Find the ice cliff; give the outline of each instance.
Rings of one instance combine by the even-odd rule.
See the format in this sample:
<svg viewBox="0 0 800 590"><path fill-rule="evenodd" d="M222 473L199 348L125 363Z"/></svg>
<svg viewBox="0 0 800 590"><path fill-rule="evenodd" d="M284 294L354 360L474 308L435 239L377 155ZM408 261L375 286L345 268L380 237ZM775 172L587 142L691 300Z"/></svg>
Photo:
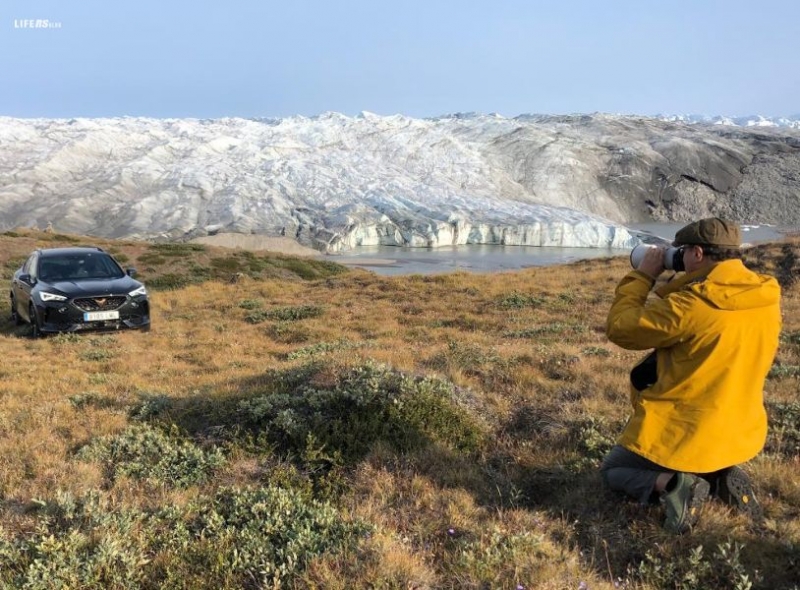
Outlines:
<svg viewBox="0 0 800 590"><path fill-rule="evenodd" d="M709 212L767 222L772 213L755 191L769 187L781 204L799 212L796 176L784 173L796 167L800 144L797 130L731 127L606 115L560 117L529 115L511 118L488 115L456 115L427 119L364 114L354 117L328 113L314 118L256 119L17 119L0 117L0 229L52 223L57 231L113 237L184 239L224 231L295 237L302 243L335 252L363 245L390 244L432 247L457 244L497 244L626 247L635 242L623 225L632 221L677 220Z"/></svg>

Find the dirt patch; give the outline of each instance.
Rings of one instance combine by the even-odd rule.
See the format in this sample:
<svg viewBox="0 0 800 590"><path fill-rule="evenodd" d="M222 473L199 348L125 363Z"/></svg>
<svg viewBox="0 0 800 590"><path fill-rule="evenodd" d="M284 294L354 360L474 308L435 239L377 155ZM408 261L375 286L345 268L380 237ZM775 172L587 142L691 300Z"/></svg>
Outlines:
<svg viewBox="0 0 800 590"><path fill-rule="evenodd" d="M266 251L290 255L320 257L325 255L314 249L302 245L292 238L282 237L270 237L261 235L230 233L220 233L215 235L195 238L191 242L214 246L253 251Z"/></svg>

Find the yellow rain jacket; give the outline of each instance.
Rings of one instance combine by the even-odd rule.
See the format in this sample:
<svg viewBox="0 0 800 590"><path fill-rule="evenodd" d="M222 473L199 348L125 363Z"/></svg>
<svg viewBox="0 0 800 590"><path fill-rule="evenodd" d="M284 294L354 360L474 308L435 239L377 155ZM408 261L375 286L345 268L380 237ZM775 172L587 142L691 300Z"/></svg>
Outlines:
<svg viewBox="0 0 800 590"><path fill-rule="evenodd" d="M618 442L622 446L668 469L696 473L707 473L744 462L754 457L765 446L767 419L763 401L763 386L777 350L781 326L779 285L774 278L752 272L739 260L725 260L711 268L688 273L656 290L660 298L645 302L655 281L644 273L632 270L618 285L607 323L607 337L617 345L630 350L657 349L656 382L641 391L631 390L633 412Z"/></svg>

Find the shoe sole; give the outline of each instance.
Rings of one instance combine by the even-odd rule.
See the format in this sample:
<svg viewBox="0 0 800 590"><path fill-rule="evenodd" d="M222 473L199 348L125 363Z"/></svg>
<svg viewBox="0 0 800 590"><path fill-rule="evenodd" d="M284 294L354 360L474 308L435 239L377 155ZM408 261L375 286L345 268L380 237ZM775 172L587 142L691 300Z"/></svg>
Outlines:
<svg viewBox="0 0 800 590"><path fill-rule="evenodd" d="M708 500L710 493L710 484L703 479L698 477L692 489L692 495L687 508L687 514L688 516L685 531L695 525L698 519L700 509L704 503Z"/></svg>
<svg viewBox="0 0 800 590"><path fill-rule="evenodd" d="M747 516L754 520L762 520L764 516L763 510L755 497L749 477L740 468L732 468L729 472L724 475L721 483L719 497L725 502Z"/></svg>
<svg viewBox="0 0 800 590"><path fill-rule="evenodd" d="M698 519L700 510L703 504L708 500L710 493L710 484L702 478L696 477L690 489L690 495L684 507L683 513L684 517L678 524L674 526L664 525L666 529L673 533L682 534L689 532L696 523Z"/></svg>

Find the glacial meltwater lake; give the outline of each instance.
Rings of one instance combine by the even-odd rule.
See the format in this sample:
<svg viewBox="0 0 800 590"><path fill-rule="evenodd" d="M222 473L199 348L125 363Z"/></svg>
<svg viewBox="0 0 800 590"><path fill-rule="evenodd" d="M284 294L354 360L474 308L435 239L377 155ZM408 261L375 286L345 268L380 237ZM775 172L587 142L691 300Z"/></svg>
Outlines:
<svg viewBox="0 0 800 590"><path fill-rule="evenodd" d="M435 274L460 271L482 273L509 271L528 267L553 265L594 258L629 255L630 249L544 247L488 245L466 245L434 248L413 248L389 246L363 246L341 255L329 256L331 261L367 269L382 275ZM751 244L779 240L789 231L797 231L797 228L781 228L765 225L743 225L743 242ZM627 225L630 230L671 240L677 230L686 223L647 223Z"/></svg>

